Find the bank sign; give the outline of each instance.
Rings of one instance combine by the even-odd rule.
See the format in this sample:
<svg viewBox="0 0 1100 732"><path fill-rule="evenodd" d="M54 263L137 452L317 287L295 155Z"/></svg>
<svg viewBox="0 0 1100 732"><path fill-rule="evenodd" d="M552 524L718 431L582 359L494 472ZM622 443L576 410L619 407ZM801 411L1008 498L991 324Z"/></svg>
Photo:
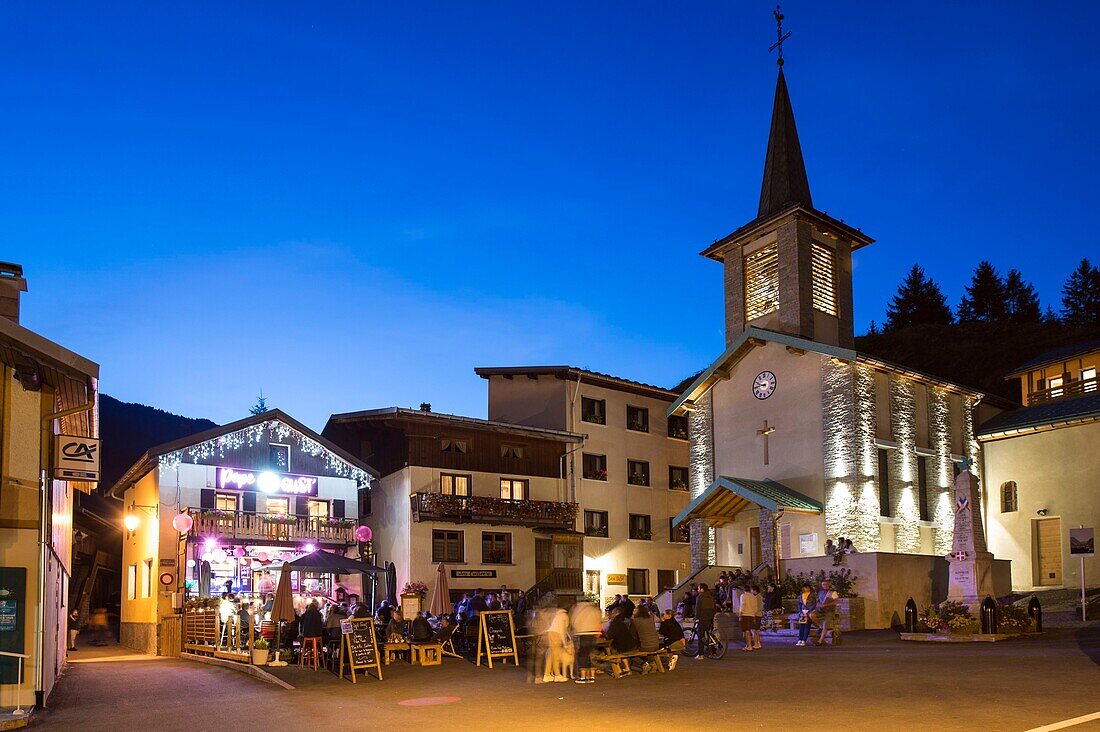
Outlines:
<svg viewBox="0 0 1100 732"><path fill-rule="evenodd" d="M65 435L57 435L54 439L54 477L62 480L91 482L99 480L100 470L100 439Z"/></svg>
<svg viewBox="0 0 1100 732"><path fill-rule="evenodd" d="M257 491L269 494L312 496L318 496L318 477L269 471L253 471L218 467L217 472L217 487L224 490Z"/></svg>

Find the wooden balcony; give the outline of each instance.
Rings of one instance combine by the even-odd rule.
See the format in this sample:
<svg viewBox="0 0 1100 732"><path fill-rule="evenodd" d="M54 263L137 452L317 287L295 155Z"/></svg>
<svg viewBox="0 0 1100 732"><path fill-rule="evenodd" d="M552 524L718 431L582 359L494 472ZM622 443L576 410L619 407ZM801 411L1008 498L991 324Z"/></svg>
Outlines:
<svg viewBox="0 0 1100 732"><path fill-rule="evenodd" d="M511 525L538 528L560 529L570 531L574 530L578 504L564 502L525 500L515 500L478 496L458 496L424 492L411 495L413 521L435 521L455 523L476 523L496 525Z"/></svg>
<svg viewBox="0 0 1100 732"><path fill-rule="evenodd" d="M195 536L263 542L294 544L306 542L321 544L351 545L355 543L356 522L352 520L301 516L288 516L283 520L273 521L268 515L233 511L188 509L194 523L189 534Z"/></svg>
<svg viewBox="0 0 1100 732"><path fill-rule="evenodd" d="M1073 381L1069 381L1062 385L1032 392L1028 395L1028 407L1070 397L1080 396L1087 393L1095 393L1100 389L1099 378L1093 378Z"/></svg>

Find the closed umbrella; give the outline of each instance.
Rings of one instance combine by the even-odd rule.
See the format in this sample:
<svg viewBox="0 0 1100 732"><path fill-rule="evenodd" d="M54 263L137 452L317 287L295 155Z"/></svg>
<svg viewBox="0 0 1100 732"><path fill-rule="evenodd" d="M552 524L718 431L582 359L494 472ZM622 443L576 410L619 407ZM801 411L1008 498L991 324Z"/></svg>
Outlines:
<svg viewBox="0 0 1100 732"><path fill-rule="evenodd" d="M295 618L290 576L292 570L284 567L279 579L271 612L271 620L277 624L277 642L276 659L269 665L276 666L286 666L286 662L280 661L281 647L281 628L283 622L292 620Z"/></svg>
<svg viewBox="0 0 1100 732"><path fill-rule="evenodd" d="M211 581L211 567L209 561L203 560L200 566L199 577L199 597L210 597Z"/></svg>
<svg viewBox="0 0 1100 732"><path fill-rule="evenodd" d="M439 616L447 612L449 608L449 591L447 585L447 580L446 569L443 563L440 563L437 568L437 579L430 603L429 612L433 615Z"/></svg>
<svg viewBox="0 0 1100 732"><path fill-rule="evenodd" d="M391 607L397 607L397 585L396 566L391 562L386 562L386 598Z"/></svg>

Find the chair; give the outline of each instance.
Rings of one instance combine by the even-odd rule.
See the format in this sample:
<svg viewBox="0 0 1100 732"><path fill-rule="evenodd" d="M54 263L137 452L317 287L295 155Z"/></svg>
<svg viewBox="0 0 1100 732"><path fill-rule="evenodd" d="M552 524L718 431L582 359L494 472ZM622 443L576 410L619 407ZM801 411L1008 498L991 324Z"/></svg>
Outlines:
<svg viewBox="0 0 1100 732"><path fill-rule="evenodd" d="M453 640L453 636L457 626L455 625L450 625L438 636L435 642L440 645L442 655L458 658L461 657L454 648Z"/></svg>
<svg viewBox="0 0 1100 732"><path fill-rule="evenodd" d="M412 657L411 661L414 665L427 666L441 665L442 648L441 644L431 641L412 643L411 646Z"/></svg>
<svg viewBox="0 0 1100 732"><path fill-rule="evenodd" d="M303 667L311 663L314 670L318 670L319 664L324 662L321 661L322 647L322 638L318 636L316 637L307 637L302 639L301 651L298 662L298 667Z"/></svg>
<svg viewBox="0 0 1100 732"><path fill-rule="evenodd" d="M399 655L409 658L410 652L410 645L406 642L400 642L394 643L388 642L383 645L383 661L386 666L395 661Z"/></svg>

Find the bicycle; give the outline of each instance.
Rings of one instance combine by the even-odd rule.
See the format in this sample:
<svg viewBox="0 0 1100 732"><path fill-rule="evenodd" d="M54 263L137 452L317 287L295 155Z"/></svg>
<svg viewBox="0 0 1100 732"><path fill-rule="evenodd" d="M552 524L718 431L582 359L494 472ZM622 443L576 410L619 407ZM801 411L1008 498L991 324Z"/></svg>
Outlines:
<svg viewBox="0 0 1100 732"><path fill-rule="evenodd" d="M702 655L713 660L722 659L727 649L727 645L720 632L712 626L704 635L702 639L702 651L700 655L699 624L697 620L692 627L685 635L685 646L681 653L685 656L693 657Z"/></svg>

